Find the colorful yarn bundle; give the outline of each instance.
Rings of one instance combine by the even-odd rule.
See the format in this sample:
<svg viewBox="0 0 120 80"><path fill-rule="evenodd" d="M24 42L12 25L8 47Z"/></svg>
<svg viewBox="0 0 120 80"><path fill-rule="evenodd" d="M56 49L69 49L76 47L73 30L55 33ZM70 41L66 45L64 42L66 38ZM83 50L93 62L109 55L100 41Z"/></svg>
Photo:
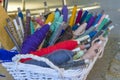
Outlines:
<svg viewBox="0 0 120 80"><path fill-rule="evenodd" d="M63 49L71 50L75 49L78 45L78 42L74 40L65 40L67 41L60 42L52 46L46 47L48 48L43 48L34 52L33 51L29 54L33 54L38 56L42 56L48 54L49 54L54 51L56 50ZM27 60L30 60L28 59L24 59L20 61L23 62ZM68 45L65 45L66 44Z"/></svg>
<svg viewBox="0 0 120 80"><path fill-rule="evenodd" d="M23 50L21 52L22 54L26 54L32 51L33 51L37 50L39 46L42 42L46 36L46 35L49 30L51 23L44 25L43 27L35 31L35 33L30 36L26 38L27 39L23 41L25 42L23 42L21 50Z"/></svg>
<svg viewBox="0 0 120 80"><path fill-rule="evenodd" d="M31 54L39 56L42 56L49 59L51 62L57 66L68 68L74 66L80 65L84 65L89 63L89 60L93 59L96 55L104 42L102 39L96 40L93 45L92 43L93 41L101 36L104 38L112 28L113 27L109 27L109 25L112 21L110 20L109 16L104 13L104 11L103 11L97 15L97 13L94 14L94 13L86 11L83 11L81 8L77 13L77 6L75 5L72 10L72 12L69 19L68 18L69 14L67 13L69 12L67 7L65 4L62 8L62 10L59 10L58 7L55 11L48 14L46 20L43 21L41 17L35 18L37 17L34 17L34 21L41 26L41 27L35 30L35 28L36 28L31 16L30 17L30 12L28 9L26 12L26 24L20 25L18 26L20 26L22 30L22 25L23 27L22 33L24 33L23 38L24 36L23 44L22 42L21 49L21 54ZM29 58L25 59L21 59L21 62L24 62L28 64L32 64L44 67L50 67L44 62L40 61L32 60ZM4 52L1 54L0 55L0 59L3 60L1 59L5 60L4 57L4 56L8 55L7 56L6 58L11 61L12 57L19 53L11 53L6 51L5 55L3 54ZM21 21L22 22L24 21L23 15L20 9L18 9L18 16L20 17ZM40 45L42 45L42 48L39 48ZM18 22L19 23L16 18L16 23ZM44 16L42 15L41 15L42 17ZM43 45L41 44L42 42L43 44Z"/></svg>

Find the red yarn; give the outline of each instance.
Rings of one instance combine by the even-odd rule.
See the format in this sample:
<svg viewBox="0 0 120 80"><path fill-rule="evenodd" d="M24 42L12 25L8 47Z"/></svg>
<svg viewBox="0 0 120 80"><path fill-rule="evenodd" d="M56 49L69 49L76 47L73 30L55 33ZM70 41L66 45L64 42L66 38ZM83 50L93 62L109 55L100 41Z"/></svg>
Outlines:
<svg viewBox="0 0 120 80"><path fill-rule="evenodd" d="M50 53L56 50L61 49L71 50L75 49L78 45L77 41L71 40L65 40L67 41L60 42L52 46L46 47L48 48L43 48L37 51L29 53L32 54L39 56L42 56ZM26 61L31 59L22 59L21 62L25 62Z"/></svg>

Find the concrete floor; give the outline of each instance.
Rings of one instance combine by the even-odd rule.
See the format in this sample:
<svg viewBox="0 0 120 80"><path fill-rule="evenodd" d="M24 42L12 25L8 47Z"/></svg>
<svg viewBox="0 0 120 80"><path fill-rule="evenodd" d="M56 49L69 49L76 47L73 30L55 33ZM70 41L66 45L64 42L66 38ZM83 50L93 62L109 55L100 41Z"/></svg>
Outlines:
<svg viewBox="0 0 120 80"><path fill-rule="evenodd" d="M99 12L103 9L104 9L106 14L109 14L110 17L113 22L112 25L116 26L115 27L111 32L109 36L109 40L107 46L106 46L103 58L97 61L94 67L90 73L87 79L88 80L105 80L105 76L106 72L109 67L109 65L112 59L117 52L120 52L120 43L119 45L120 41L120 0L67 0L67 4L70 5L76 4L76 3L80 5L87 5L95 3L98 3L100 7L100 8L92 10L89 11L93 12L94 11ZM25 0L27 1L26 4L26 6L27 4L26 9L30 8L30 9L43 7L43 0ZM48 0L49 6L61 6L62 4L62 2L60 0ZM20 4L18 5L20 8L21 4L20 1L22 0L10 0L10 1L9 5L13 5L12 6L14 11L17 8L15 7L14 7L13 3ZM8 9L10 12L10 7ZM55 4L55 1L57 2ZM15 1L17 2L12 2ZM71 2L74 1L73 3ZM76 2L79 1L81 2ZM39 2L41 3L38 3Z"/></svg>

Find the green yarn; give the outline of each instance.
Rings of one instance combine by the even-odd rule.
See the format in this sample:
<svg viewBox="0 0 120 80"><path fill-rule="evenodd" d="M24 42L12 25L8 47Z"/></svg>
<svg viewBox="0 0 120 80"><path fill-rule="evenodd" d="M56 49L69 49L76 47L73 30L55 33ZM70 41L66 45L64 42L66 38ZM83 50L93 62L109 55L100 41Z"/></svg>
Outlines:
<svg viewBox="0 0 120 80"><path fill-rule="evenodd" d="M82 50L78 52L73 58L74 60L78 59L82 56L84 55L84 50L83 52Z"/></svg>
<svg viewBox="0 0 120 80"><path fill-rule="evenodd" d="M33 23L34 22L30 21L30 27L31 33L32 35L35 31L35 28Z"/></svg>

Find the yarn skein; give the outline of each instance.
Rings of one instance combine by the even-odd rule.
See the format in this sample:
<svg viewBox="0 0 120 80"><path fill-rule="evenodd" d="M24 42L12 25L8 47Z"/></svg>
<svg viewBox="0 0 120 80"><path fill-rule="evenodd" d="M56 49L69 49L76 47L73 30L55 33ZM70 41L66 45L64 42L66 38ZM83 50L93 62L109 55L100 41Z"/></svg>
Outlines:
<svg viewBox="0 0 120 80"><path fill-rule="evenodd" d="M68 21L68 9L66 5L65 4L62 8L61 12L62 12L63 17L63 21L66 22Z"/></svg>
<svg viewBox="0 0 120 80"><path fill-rule="evenodd" d="M48 24L50 21L52 23L54 19L55 15L53 12L49 14L45 22L45 24Z"/></svg>
<svg viewBox="0 0 120 80"><path fill-rule="evenodd" d="M37 19L35 16L35 20L40 26L44 26L44 20L43 20L38 17Z"/></svg>
<svg viewBox="0 0 120 80"><path fill-rule="evenodd" d="M48 55L47 55L44 57L48 59L55 65L57 66L67 63L70 59L71 61L74 54L72 51L66 50L57 50L53 52ZM36 65L44 67L49 67L45 62L33 60L28 60L30 61L27 61L24 63Z"/></svg>
<svg viewBox="0 0 120 80"><path fill-rule="evenodd" d="M92 16L92 13L89 13L86 17L84 22L88 23L88 22Z"/></svg>
<svg viewBox="0 0 120 80"><path fill-rule="evenodd" d="M54 20L50 27L50 30L53 32L55 30L57 22L59 22L57 21L61 19L59 19L60 17L60 13L61 12L57 11L56 10Z"/></svg>
<svg viewBox="0 0 120 80"><path fill-rule="evenodd" d="M25 29L24 40L29 36L31 32L30 31L30 26L31 16L29 10L27 10L26 13L26 25Z"/></svg>
<svg viewBox="0 0 120 80"><path fill-rule="evenodd" d="M49 45L50 47L50 45L54 45L56 41L60 35L64 26L64 21L58 28L52 35L50 40L48 41L50 42Z"/></svg>
<svg viewBox="0 0 120 80"><path fill-rule="evenodd" d="M87 24L88 23L82 23L84 24L80 25L78 29L73 32L73 36L74 34L73 38L75 38L80 35L85 31Z"/></svg>
<svg viewBox="0 0 120 80"><path fill-rule="evenodd" d="M46 36L46 35L49 30L51 23L44 25L43 27L35 31L34 34L33 34L27 38L26 38L22 44L22 46L21 51L22 49L21 53L24 54L28 53L32 51L35 51L42 42Z"/></svg>
<svg viewBox="0 0 120 80"><path fill-rule="evenodd" d="M62 49L71 50L75 49L78 45L78 42L74 40L65 40L67 41L60 42L52 46L46 47L48 48L43 48L39 50L33 52L33 51L29 54L33 54L39 56L43 56L49 54L54 51L57 50ZM21 62L25 62L26 61L31 59L22 59ZM67 45L66 46L66 44L67 44Z"/></svg>
<svg viewBox="0 0 120 80"><path fill-rule="evenodd" d="M77 11L77 6L75 5L72 11L72 14L69 21L69 25L72 27L74 24Z"/></svg>
<svg viewBox="0 0 120 80"><path fill-rule="evenodd" d="M86 30L87 30L91 27L95 20L95 16L92 16L88 22L87 27L86 25Z"/></svg>
<svg viewBox="0 0 120 80"><path fill-rule="evenodd" d="M78 14L76 18L75 24L78 24L80 22L82 15L83 10L81 8L78 12Z"/></svg>
<svg viewBox="0 0 120 80"><path fill-rule="evenodd" d="M59 42L67 40L72 39L73 35L72 30L70 26L68 26L63 34L58 38L57 42Z"/></svg>
<svg viewBox="0 0 120 80"><path fill-rule="evenodd" d="M80 24L82 24L87 16L88 15L88 11L86 11L88 10L84 11L84 13L81 19Z"/></svg>
<svg viewBox="0 0 120 80"><path fill-rule="evenodd" d="M31 33L32 35L35 31L35 28L33 23L34 22L30 21L30 27Z"/></svg>
<svg viewBox="0 0 120 80"><path fill-rule="evenodd" d="M19 53L14 51L15 52L12 52L4 49L0 49L0 59L3 63L4 62L12 61L12 57L13 57Z"/></svg>
<svg viewBox="0 0 120 80"><path fill-rule="evenodd" d="M59 25L61 25L61 24L63 20L63 15L61 15L56 23L55 29L52 35L51 36L50 40L49 41L49 46L54 44L55 37L58 37L56 35L58 34L56 33L61 33L61 32L62 27ZM61 28L60 30L60 26L61 27Z"/></svg>

